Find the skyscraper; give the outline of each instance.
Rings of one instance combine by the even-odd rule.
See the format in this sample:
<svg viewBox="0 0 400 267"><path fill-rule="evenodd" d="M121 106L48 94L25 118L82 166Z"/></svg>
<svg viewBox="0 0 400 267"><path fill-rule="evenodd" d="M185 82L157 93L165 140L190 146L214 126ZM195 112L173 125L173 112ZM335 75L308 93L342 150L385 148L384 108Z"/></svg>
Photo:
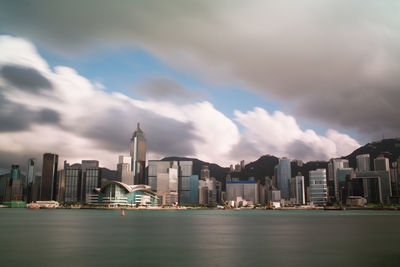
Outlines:
<svg viewBox="0 0 400 267"><path fill-rule="evenodd" d="M57 173L58 174L57 170L58 166L58 154L46 153L43 156L42 176L41 183L40 196L40 200L44 201L57 200L58 177Z"/></svg>
<svg viewBox="0 0 400 267"><path fill-rule="evenodd" d="M296 204L299 204L304 205L305 203L305 189L304 180L304 176L301 175L301 173L297 173L299 174L295 177L295 189L296 195L295 193L296 200Z"/></svg>
<svg viewBox="0 0 400 267"><path fill-rule="evenodd" d="M318 169L309 172L310 194L310 201L315 205L326 205L327 201L327 189L326 170L324 169Z"/></svg>
<svg viewBox="0 0 400 267"><path fill-rule="evenodd" d="M13 165L11 166L10 177L11 197L11 201L19 201L23 200L23 183L21 179L21 175L19 167L19 165Z"/></svg>
<svg viewBox="0 0 400 267"><path fill-rule="evenodd" d="M362 155L357 155L356 158L357 164L357 168L359 172L363 172L370 171L370 155L368 154L360 154Z"/></svg>
<svg viewBox="0 0 400 267"><path fill-rule="evenodd" d="M277 166L276 172L277 178L277 186L281 191L281 197L284 199L289 199L290 197L290 186L291 172L290 159L284 158L280 159L279 158L279 163Z"/></svg>
<svg viewBox="0 0 400 267"><path fill-rule="evenodd" d="M92 194L94 189L100 187L101 185L101 171L99 167L99 161L95 160L82 160L81 168L82 170L82 181L81 202L83 203L87 203L89 199L88 200L88 195Z"/></svg>
<svg viewBox="0 0 400 267"><path fill-rule="evenodd" d="M146 152L146 140L143 132L140 128L140 124L138 122L137 128L133 135L131 139L130 146L130 156L132 157L131 170L133 172L134 180L134 184L145 184L145 174Z"/></svg>
<svg viewBox="0 0 400 267"><path fill-rule="evenodd" d="M134 177L132 169L131 171L132 158L129 156L125 156L121 155L120 157L119 155L119 161L117 165L117 179L123 183L130 185L133 185L134 183Z"/></svg>
<svg viewBox="0 0 400 267"><path fill-rule="evenodd" d="M346 159L334 158L329 161L328 168L328 179L329 181L333 181L333 192L329 192L330 197L331 195L337 202L339 199L339 191L337 175L337 170L341 168L349 168L349 161Z"/></svg>
<svg viewBox="0 0 400 267"><path fill-rule="evenodd" d="M33 194L32 196L33 190L33 184L35 177L35 159L32 158L28 160L28 163L26 175L26 199L28 203L31 202L32 202L33 198Z"/></svg>

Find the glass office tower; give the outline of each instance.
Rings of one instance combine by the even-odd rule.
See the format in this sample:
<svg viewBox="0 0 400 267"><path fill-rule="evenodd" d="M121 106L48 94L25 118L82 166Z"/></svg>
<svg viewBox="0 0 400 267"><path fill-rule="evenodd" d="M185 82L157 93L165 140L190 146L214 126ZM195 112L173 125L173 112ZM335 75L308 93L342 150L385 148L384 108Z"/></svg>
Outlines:
<svg viewBox="0 0 400 267"><path fill-rule="evenodd" d="M58 176L58 170L57 172L58 165L58 154L46 153L43 156L42 176L40 192L40 200L44 201L57 200Z"/></svg>
<svg viewBox="0 0 400 267"><path fill-rule="evenodd" d="M291 172L290 159L284 158L280 159L279 158L279 163L277 166L276 172L277 178L277 186L281 191L281 197L284 199L289 199L290 197L290 186Z"/></svg>
<svg viewBox="0 0 400 267"><path fill-rule="evenodd" d="M324 169L318 169L309 172L310 191L311 197L310 195L310 200L314 205L318 205L321 206L326 205L327 201L328 194L327 193L327 189L326 170Z"/></svg>

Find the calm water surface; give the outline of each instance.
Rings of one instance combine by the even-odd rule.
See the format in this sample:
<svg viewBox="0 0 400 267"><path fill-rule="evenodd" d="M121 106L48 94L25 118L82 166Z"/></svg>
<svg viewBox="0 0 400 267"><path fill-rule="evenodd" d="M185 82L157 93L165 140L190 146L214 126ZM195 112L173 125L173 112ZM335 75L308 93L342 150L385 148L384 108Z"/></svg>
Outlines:
<svg viewBox="0 0 400 267"><path fill-rule="evenodd" d="M126 216L122 217L120 211L108 210L48 210L0 209L0 266L281 266L400 266L400 212L394 211L271 211L253 210L231 211L204 210L168 211L127 211Z"/></svg>

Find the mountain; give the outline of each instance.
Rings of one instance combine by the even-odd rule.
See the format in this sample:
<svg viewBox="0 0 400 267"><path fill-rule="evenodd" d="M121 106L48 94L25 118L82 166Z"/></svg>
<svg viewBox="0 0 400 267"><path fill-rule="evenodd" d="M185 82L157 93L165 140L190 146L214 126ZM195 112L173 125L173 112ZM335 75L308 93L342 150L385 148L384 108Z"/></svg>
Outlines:
<svg viewBox="0 0 400 267"><path fill-rule="evenodd" d="M113 180L117 180L117 171L115 170L111 170L107 168L102 167L100 168L101 170L101 179Z"/></svg>
<svg viewBox="0 0 400 267"><path fill-rule="evenodd" d="M341 157L349 160L349 166L355 168L356 166L356 156L362 154L370 154L371 162L371 167L373 167L373 161L378 155L382 154L392 162L396 160L400 157L400 138L396 139L385 139L378 142L369 143L357 149L347 156ZM263 185L266 176L272 177L274 174L274 167L279 163L279 158L271 155L264 155L255 161L251 162L245 166L244 171L231 173L231 177L235 177L241 180L246 180L250 177L254 177L256 181L259 180ZM226 176L229 172L229 168L222 167L216 164L205 162L194 158L178 157L167 157L161 160L168 161L190 160L193 161L193 173L199 175L200 175L201 166L208 165L210 170L210 175L220 181L225 185ZM311 161L306 163L302 163L299 161L293 160L291 163L291 169L292 177L296 176L299 171L305 178L305 185L308 186L309 182L309 171L321 168L327 169L328 165L328 161Z"/></svg>
<svg viewBox="0 0 400 267"><path fill-rule="evenodd" d="M359 148L354 151L349 155L341 158L349 160L350 167L356 168L356 156L363 154L370 154L370 165L372 169L374 165L374 159L381 154L382 154L392 162L396 161L400 156L400 137L395 139L384 139L380 141L376 142L369 143Z"/></svg>

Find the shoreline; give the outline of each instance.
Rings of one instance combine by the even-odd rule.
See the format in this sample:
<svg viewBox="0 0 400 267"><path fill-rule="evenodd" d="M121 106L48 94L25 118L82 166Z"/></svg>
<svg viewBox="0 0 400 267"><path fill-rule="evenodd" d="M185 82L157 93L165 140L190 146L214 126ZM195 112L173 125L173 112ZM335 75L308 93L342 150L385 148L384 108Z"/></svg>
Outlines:
<svg viewBox="0 0 400 267"><path fill-rule="evenodd" d="M214 210L229 211L254 210L277 211L281 210L288 211L301 211L316 210L333 211L360 210L383 211L400 211L400 207L344 207L346 208L314 207L301 208L291 207L285 207L272 209L264 208L236 208L230 209L214 208L192 207L168 207L164 208L160 207L149 208L143 207L92 207L84 206L82 207L47 207L33 208L36 209L69 209L74 210L72 209L87 210L134 210L138 211L149 210L158 210L156 211L165 210ZM25 208L28 209L34 209L32 208Z"/></svg>

